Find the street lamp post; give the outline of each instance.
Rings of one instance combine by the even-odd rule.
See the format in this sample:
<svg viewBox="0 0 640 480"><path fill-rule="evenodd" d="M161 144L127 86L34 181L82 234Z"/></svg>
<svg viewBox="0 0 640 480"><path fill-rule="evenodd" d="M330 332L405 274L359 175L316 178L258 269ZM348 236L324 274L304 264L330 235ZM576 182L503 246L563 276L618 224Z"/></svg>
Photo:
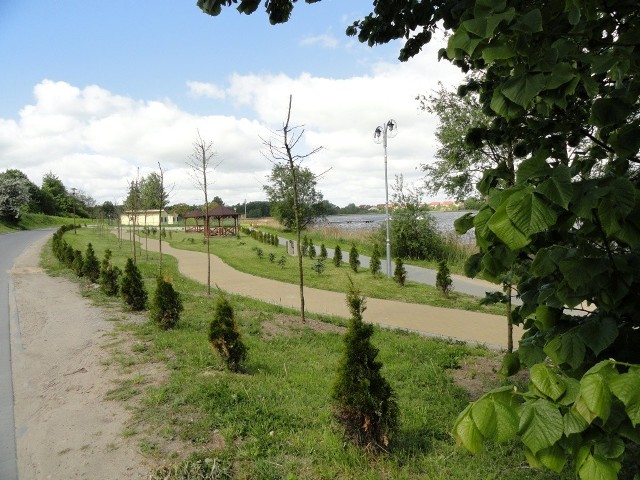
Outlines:
<svg viewBox="0 0 640 480"><path fill-rule="evenodd" d="M398 127L396 121L392 119L376 128L374 132L374 142L378 143L382 143L384 152L385 182L385 203L386 225L386 249L387 271L388 277L392 277L391 264L391 253L390 230L389 204L388 195L387 155L387 139L392 138L396 136Z"/></svg>

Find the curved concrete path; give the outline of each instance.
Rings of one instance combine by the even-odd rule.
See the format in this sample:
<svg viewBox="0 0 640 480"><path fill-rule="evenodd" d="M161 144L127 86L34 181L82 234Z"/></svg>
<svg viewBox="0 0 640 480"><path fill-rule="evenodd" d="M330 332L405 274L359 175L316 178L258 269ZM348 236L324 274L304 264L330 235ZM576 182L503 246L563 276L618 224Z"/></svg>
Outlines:
<svg viewBox="0 0 640 480"><path fill-rule="evenodd" d="M367 298L367 309L364 315L365 321L386 327L403 329L430 336L449 338L486 345L495 348L505 348L507 333L505 317L483 313L464 311L396 301ZM296 309L300 306L298 285L258 277L233 269L216 256L211 253L211 283L229 292ZM341 316L348 319L349 315L344 294L340 293L305 287L305 307L308 312ZM163 241L163 253L177 258L179 271L190 278L204 284L207 280L207 265L205 253L176 249ZM148 250L157 252L159 248L159 241L148 239ZM514 332L514 344L520 339L522 332L518 327Z"/></svg>

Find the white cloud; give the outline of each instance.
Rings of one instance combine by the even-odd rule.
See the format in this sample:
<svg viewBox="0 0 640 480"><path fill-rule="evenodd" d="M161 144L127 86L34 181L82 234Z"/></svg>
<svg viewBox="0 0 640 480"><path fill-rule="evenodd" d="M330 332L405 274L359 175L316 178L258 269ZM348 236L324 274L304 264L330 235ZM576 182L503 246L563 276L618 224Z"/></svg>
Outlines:
<svg viewBox="0 0 640 480"><path fill-rule="evenodd" d="M300 46L319 46L325 48L337 48L339 45L339 40L334 36L330 34L322 34L320 35L312 36L308 36L301 40L299 43Z"/></svg>
<svg viewBox="0 0 640 480"><path fill-rule="evenodd" d="M445 63L437 63L435 46L405 64L377 64L368 75L344 79L323 78L304 73L294 78L281 74L230 75L224 87L200 82L186 82L192 94L225 101L230 112L235 105L252 114L249 119L228 115L196 115L183 110L170 100L146 101L120 96L94 85L81 87L58 81L45 80L34 87L34 102L21 110L17 120L0 119L0 169L19 168L37 184L49 170L59 176L66 186L80 188L100 202L120 200L125 196L127 181L135 177L139 167L141 176L156 170L161 162L168 184L175 185L171 202L201 203L201 193L190 178L186 163L198 130L205 140L212 140L222 162L213 175L212 195L219 195L228 203L265 199L262 186L272 165L264 156L261 138L280 128L286 118L289 95L293 95L292 124L305 126L305 136L300 148L301 154L318 146L325 147L305 164L317 173L329 170L320 180L319 186L326 199L339 205L351 203L382 203L384 199L384 164L382 147L373 142L372 135L376 127L392 117L399 125L398 136L388 141L388 169L390 185L395 174L403 173L407 182L418 181L422 176L417 166L431 160L436 147L433 135L436 119L418 109L416 95L435 89L439 79L446 85L456 85L461 77L455 68Z"/></svg>
<svg viewBox="0 0 640 480"><path fill-rule="evenodd" d="M189 91L190 95L197 98L202 97L214 99L225 99L225 91L217 86L213 84L195 81L186 81Z"/></svg>

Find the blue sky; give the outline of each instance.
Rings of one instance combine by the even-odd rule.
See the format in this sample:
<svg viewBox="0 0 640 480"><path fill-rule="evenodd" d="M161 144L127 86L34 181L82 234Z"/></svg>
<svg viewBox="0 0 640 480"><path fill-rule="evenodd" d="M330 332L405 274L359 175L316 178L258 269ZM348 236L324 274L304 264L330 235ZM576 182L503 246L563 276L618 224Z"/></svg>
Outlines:
<svg viewBox="0 0 640 480"><path fill-rule="evenodd" d="M0 82L0 169L20 168L37 184L49 170L59 176L66 186L80 188L100 202L119 200L125 193L127 180L150 173L160 161L174 187L172 202L198 203L200 196L185 167L197 130L214 144L222 162L215 172L212 194L221 196L228 203L264 199L261 187L272 165L264 157L260 138L282 125L289 95L294 95L293 118L306 127L304 148L325 147L305 164L317 173L331 169L318 183L327 200L339 204L384 202L382 149L370 140L376 125L392 117L400 124L399 135L390 142L389 176L402 173L409 181L420 181L419 164L432 160L434 119L417 110L415 96L433 89L438 80L454 87L460 77L454 67L436 62L437 44L406 65L396 61L400 43L370 48L343 34L347 25L371 11L372 0L325 0L315 4L297 3L289 23L271 27L262 6L251 16L241 15L232 7L216 18L203 14L192 1L156 0L93 2L73 0L27 1L10 0L0 3L0 61L4 67Z"/></svg>

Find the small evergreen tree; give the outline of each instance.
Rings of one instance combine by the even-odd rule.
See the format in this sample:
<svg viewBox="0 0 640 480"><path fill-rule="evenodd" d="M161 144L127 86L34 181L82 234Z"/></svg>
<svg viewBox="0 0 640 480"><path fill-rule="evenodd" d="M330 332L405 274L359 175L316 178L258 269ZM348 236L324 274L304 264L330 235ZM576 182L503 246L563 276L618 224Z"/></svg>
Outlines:
<svg viewBox="0 0 640 480"><path fill-rule="evenodd" d="M436 278L436 286L441 292L445 297L449 297L449 294L452 289L452 281L449 269L445 260L441 260L438 265L439 266Z"/></svg>
<svg viewBox="0 0 640 480"><path fill-rule="evenodd" d="M381 264L379 248L377 243L374 243L373 247L373 251L370 259L370 263L369 268L373 276L376 276L380 272L381 268Z"/></svg>
<svg viewBox="0 0 640 480"><path fill-rule="evenodd" d="M398 426L398 407L393 389L380 373L382 365L376 358L379 350L371 344L370 339L374 331L373 325L363 323L362 315L365 310L365 299L354 285L350 277L347 301L351 315L348 330L344 338L345 350L339 365L336 380L333 386L332 397L334 401L334 417L344 428L346 436L358 445L375 450L386 447Z"/></svg>
<svg viewBox="0 0 640 480"><path fill-rule="evenodd" d="M286 265L287 261L287 259L284 255L282 256L281 256L277 263L283 270Z"/></svg>
<svg viewBox="0 0 640 480"><path fill-rule="evenodd" d="M339 268L341 266L342 262L342 254L340 245L336 245L334 252L333 262L335 266Z"/></svg>
<svg viewBox="0 0 640 480"><path fill-rule="evenodd" d="M349 264L352 270L356 273L358 272L359 264L360 266L359 254L355 244L352 244L352 246L349 253Z"/></svg>
<svg viewBox="0 0 640 480"><path fill-rule="evenodd" d="M242 365L247 356L247 349L243 342L235 320L234 311L228 300L220 293L215 306L214 317L210 324L208 337L210 345L220 354L225 362L227 367L230 371L237 372L242 371Z"/></svg>
<svg viewBox="0 0 640 480"><path fill-rule="evenodd" d="M315 261L312 267L313 270L319 275L323 273L325 269L325 261L320 257L318 257Z"/></svg>
<svg viewBox="0 0 640 480"><path fill-rule="evenodd" d="M84 266L83 256L81 251L79 250L74 250L74 257L71 268L72 268L78 277L82 277L84 274L83 266Z"/></svg>
<svg viewBox="0 0 640 480"><path fill-rule="evenodd" d="M157 279L156 289L153 296L150 311L150 319L161 328L165 330L175 327L180 318L180 314L184 308L178 292L175 290L170 282L159 276Z"/></svg>
<svg viewBox="0 0 640 480"><path fill-rule="evenodd" d="M142 277L138 268L133 262L132 258L128 258L125 266L125 270L120 289L123 298L125 302L132 310L137 311L143 310L146 308L147 296Z"/></svg>
<svg viewBox="0 0 640 480"><path fill-rule="evenodd" d="M308 255L309 245L309 240L307 236L305 235L302 240L301 244L302 256L306 256Z"/></svg>
<svg viewBox="0 0 640 480"><path fill-rule="evenodd" d="M313 260L316 256L316 250L312 239L309 239L308 244L308 254L309 258Z"/></svg>
<svg viewBox="0 0 640 480"><path fill-rule="evenodd" d="M406 277L407 273L402 260L399 256L395 261L394 278L399 285L404 286L406 281Z"/></svg>
<svg viewBox="0 0 640 480"><path fill-rule="evenodd" d="M84 276L88 278L91 283L97 283L100 273L100 264L96 256L93 248L91 243L88 243L84 258L83 267L83 272Z"/></svg>
<svg viewBox="0 0 640 480"><path fill-rule="evenodd" d="M324 260L326 260L328 256L328 253L324 243L321 243L319 256Z"/></svg>
<svg viewBox="0 0 640 480"><path fill-rule="evenodd" d="M99 282L102 290L107 296L114 296L118 294L119 288L118 282L121 275L121 271L117 266L113 266L110 260L112 253L108 248L105 252L105 256L102 261L101 266Z"/></svg>

